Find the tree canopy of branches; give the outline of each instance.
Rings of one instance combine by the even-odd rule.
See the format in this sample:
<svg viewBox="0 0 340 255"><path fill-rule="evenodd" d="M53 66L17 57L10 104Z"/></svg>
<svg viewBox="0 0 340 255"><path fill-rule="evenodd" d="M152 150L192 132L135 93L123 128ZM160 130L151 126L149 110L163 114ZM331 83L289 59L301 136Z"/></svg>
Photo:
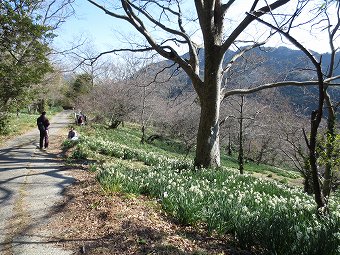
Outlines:
<svg viewBox="0 0 340 255"><path fill-rule="evenodd" d="M251 88L241 89L230 89L227 84L221 84L224 76L235 62L246 52L265 43L266 39L277 32L274 28L288 28L288 35L290 30L298 26L293 23L310 1L297 1L287 0L265 1L254 0L250 2L243 12L249 14L235 17L235 9L231 9L237 4L235 0L224 1L218 0L197 0L193 1L196 13L190 19L184 14L183 9L186 3L180 0L170 1L160 1L146 0L142 1L122 0L114 4L105 4L105 0L87 0L114 18L124 20L133 26L146 41L144 45L139 42L131 42L131 48L117 49L101 53L103 54L124 51L140 52L154 50L163 57L176 63L183 69L190 78L199 99L201 112L197 137L195 163L195 167L212 167L220 165L219 131L220 105L223 99L236 94L246 94L273 87L292 85L299 86L318 85L318 80L305 82L285 81L259 85ZM261 18L273 27L267 27L268 37L260 39L250 36L249 30L255 28L250 26ZM227 63L224 57L227 51L233 48L238 49ZM179 48L185 48L189 54L184 55L180 54ZM204 48L204 59L199 56L200 48ZM200 37L198 43L194 42L196 37Z"/></svg>

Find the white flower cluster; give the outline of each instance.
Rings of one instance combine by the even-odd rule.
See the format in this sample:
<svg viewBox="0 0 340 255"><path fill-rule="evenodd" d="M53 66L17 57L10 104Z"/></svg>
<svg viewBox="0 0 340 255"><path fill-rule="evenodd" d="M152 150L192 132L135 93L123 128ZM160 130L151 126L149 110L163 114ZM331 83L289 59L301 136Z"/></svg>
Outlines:
<svg viewBox="0 0 340 255"><path fill-rule="evenodd" d="M302 254L306 251L312 251L322 240L320 239L323 234L330 237L327 242L333 243L340 242L339 235L340 218L339 214L340 206L334 202L330 203L332 213L329 219L320 219L317 215L313 198L296 189L292 189L249 176L241 176L227 170L204 170L197 172L186 171L182 172L170 167L164 167L160 165L147 169L132 169L122 166L104 166L103 172L110 172L115 180L110 180L119 183L126 192L141 192L149 194L160 199L164 208L182 222L188 224L193 224L201 222L205 222L209 228L222 232L235 232L240 241L251 244L254 242L259 243L268 249L272 249L279 254Z"/></svg>
<svg viewBox="0 0 340 255"><path fill-rule="evenodd" d="M259 245L267 249L274 254L337 254L340 241L340 207L339 198L330 198L329 205L331 213L327 218L318 217L313 197L308 196L297 189L289 188L278 183L267 181L247 175L240 175L233 169L222 169L218 170L204 169L193 171L183 170L192 167L190 162L172 158L156 152L149 152L107 140L100 136L95 139L86 137L81 141L79 155L85 155L89 150L123 159L143 161L148 167L140 169L134 169L123 163L119 164L104 164L98 174L98 179L106 190L146 194L156 197L161 202L164 209L184 224L193 224L204 223L208 229L223 233L229 232L234 233L240 242L249 245Z"/></svg>
<svg viewBox="0 0 340 255"><path fill-rule="evenodd" d="M181 160L173 158L170 158L159 153L152 152L148 152L144 150L136 148L131 148L125 145L104 139L103 137L99 136L95 138L93 137L84 137L79 146L84 149L87 148L90 150L106 155L111 156L122 159L135 160L141 161L150 166L166 167L169 166L174 169L186 169L192 166L191 161L187 160Z"/></svg>

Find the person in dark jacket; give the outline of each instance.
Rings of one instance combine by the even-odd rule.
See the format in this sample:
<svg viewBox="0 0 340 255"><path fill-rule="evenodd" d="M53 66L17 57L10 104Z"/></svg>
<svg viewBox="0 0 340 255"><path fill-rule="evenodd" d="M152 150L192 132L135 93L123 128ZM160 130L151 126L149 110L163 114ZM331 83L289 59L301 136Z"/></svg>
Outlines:
<svg viewBox="0 0 340 255"><path fill-rule="evenodd" d="M37 119L37 125L40 132L40 136L39 147L41 149L43 149L43 147L47 150L49 142L48 137L48 129L50 124L48 119L46 116L46 112L42 112L42 114Z"/></svg>
<svg viewBox="0 0 340 255"><path fill-rule="evenodd" d="M68 139L73 140L78 140L78 136L76 130L75 132L74 127L70 127L72 128L70 129L68 135Z"/></svg>

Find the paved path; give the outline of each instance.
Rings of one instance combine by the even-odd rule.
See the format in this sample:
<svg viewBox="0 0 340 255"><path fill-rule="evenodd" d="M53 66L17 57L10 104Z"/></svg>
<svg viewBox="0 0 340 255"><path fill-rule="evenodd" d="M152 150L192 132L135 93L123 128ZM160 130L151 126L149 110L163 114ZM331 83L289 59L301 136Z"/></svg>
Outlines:
<svg viewBox="0 0 340 255"><path fill-rule="evenodd" d="M53 206L62 198L61 193L64 188L73 181L61 167L61 162L53 152L37 150L39 142L39 133L38 129L34 129L24 135L18 137L7 142L4 147L0 147L0 255L17 255L21 254L26 255L67 255L72 253L63 250L49 241L50 233L42 229L45 224L49 220ZM70 112L65 111L58 114L51 119L50 134L50 143L54 142L52 138L72 121Z"/></svg>

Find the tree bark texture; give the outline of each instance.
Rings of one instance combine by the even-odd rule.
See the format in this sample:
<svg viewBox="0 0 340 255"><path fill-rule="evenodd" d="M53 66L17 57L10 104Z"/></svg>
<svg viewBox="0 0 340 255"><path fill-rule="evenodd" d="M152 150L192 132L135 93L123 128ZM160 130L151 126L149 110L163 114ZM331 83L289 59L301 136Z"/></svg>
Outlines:
<svg viewBox="0 0 340 255"><path fill-rule="evenodd" d="M238 159L240 175L244 173L244 158L243 141L243 112L244 98L242 95L241 97L240 111L239 128L239 152Z"/></svg>
<svg viewBox="0 0 340 255"><path fill-rule="evenodd" d="M219 127L220 103L221 74L222 57L217 47L206 47L205 54L205 67L204 86L199 94L201 110L200 120L197 138L197 144L195 161L194 163L195 167L220 167Z"/></svg>
<svg viewBox="0 0 340 255"><path fill-rule="evenodd" d="M313 111L311 117L311 128L310 141L309 156L311 171L313 181L313 185L314 195L317 206L318 209L324 207L325 207L326 203L322 192L321 185L318 174L317 160L316 151L316 143L318 124L319 126L318 116L321 112Z"/></svg>
<svg viewBox="0 0 340 255"><path fill-rule="evenodd" d="M224 52L221 47L222 43L222 30L223 26L222 7L221 1L205 1L204 6L203 7L199 1L195 1L200 24L201 25L204 41L205 56L204 59L205 63L204 74L204 78L202 86L198 85L194 86L196 90L200 100L201 111L199 127L197 137L196 158L195 156L194 166L199 168L202 167L220 167L219 124L220 106L221 98L220 94L221 86L222 60L224 56Z"/></svg>
<svg viewBox="0 0 340 255"><path fill-rule="evenodd" d="M319 92L318 109L312 112L311 117L311 125L309 151L309 155L310 165L313 182L313 187L315 200L318 209L326 207L326 203L318 174L319 174L317 163L316 147L317 143L317 138L318 130L323 114L323 107L325 100L325 92L324 87L323 76L321 67L321 63L314 63L317 71L319 84Z"/></svg>
<svg viewBox="0 0 340 255"><path fill-rule="evenodd" d="M194 165L199 168L204 167L216 167L220 166L220 158L219 135L219 114L220 110L219 91L219 86L215 87L215 81L209 84L213 86L207 86L206 91L200 100L201 104L201 111L199 127L198 131L197 140L196 155ZM218 79L218 77L214 77Z"/></svg>

